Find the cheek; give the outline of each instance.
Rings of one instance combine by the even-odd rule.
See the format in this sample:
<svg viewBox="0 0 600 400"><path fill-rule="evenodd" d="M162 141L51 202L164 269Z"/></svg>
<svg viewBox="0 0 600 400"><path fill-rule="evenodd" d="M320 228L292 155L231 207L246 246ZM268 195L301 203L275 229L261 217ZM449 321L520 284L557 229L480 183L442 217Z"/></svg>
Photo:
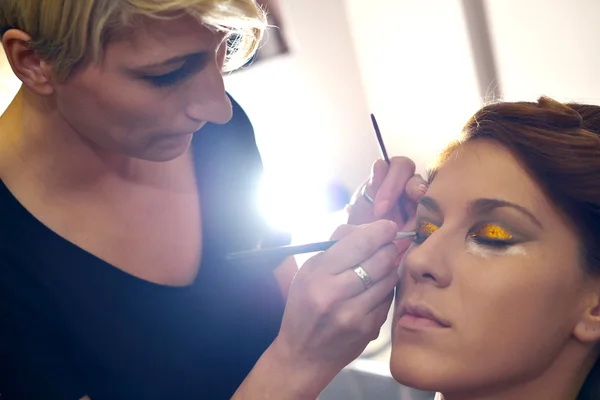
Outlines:
<svg viewBox="0 0 600 400"><path fill-rule="evenodd" d="M152 129L157 126L157 116L164 115L165 109L161 106L161 102L153 92L152 87L145 90L137 83L128 78L101 75L97 76L93 75L88 76L84 75L71 82L59 91L58 96L63 115L83 134L103 134L107 132L109 136L120 135L123 131L128 133Z"/></svg>
<svg viewBox="0 0 600 400"><path fill-rule="evenodd" d="M548 261L543 258L522 258L510 257L511 263L490 265L478 274L472 273L468 276L461 276L457 294L462 309L459 318L460 326L457 326L457 349L472 361L482 357L490 361L490 369L499 374L511 374L510 370L519 370L526 374L527 370L538 369L550 362L550 357L554 354L569 340L574 324L576 314L578 289L573 271L566 265Z"/></svg>
<svg viewBox="0 0 600 400"><path fill-rule="evenodd" d="M572 297L573 289L569 283L571 279L568 274L555 271L562 267L535 262L530 257L509 257L501 262L494 260L484 260L479 272L466 271L460 275L456 274L458 295L463 306L462 318L465 324L476 321L478 329L494 332L500 329L504 332L511 330L520 331L522 335L528 330L533 332L546 330L546 325L550 326L557 322L548 316L564 313L569 303L565 296Z"/></svg>

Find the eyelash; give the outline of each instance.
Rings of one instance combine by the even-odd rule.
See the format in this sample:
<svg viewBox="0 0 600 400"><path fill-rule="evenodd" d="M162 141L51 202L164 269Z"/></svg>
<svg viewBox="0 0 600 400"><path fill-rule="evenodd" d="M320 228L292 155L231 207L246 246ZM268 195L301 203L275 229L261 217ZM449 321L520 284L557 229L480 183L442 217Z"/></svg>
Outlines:
<svg viewBox="0 0 600 400"><path fill-rule="evenodd" d="M143 78L158 88L173 86L182 81L203 67L205 63L204 58L189 58L181 68L163 75L155 76L144 76Z"/></svg>
<svg viewBox="0 0 600 400"><path fill-rule="evenodd" d="M511 240L508 240L490 239L482 237L479 237L471 235L471 237L477 244L493 248L499 248L497 249L505 248L515 243Z"/></svg>
<svg viewBox="0 0 600 400"><path fill-rule="evenodd" d="M418 245L422 244L425 240L426 240L427 236L417 233L413 239L413 243L417 244Z"/></svg>
<svg viewBox="0 0 600 400"><path fill-rule="evenodd" d="M431 223L423 221L418 224L418 227L415 238L414 237L413 242L417 244L422 244L436 229L437 231L437 226ZM433 231L428 234L423 234L422 232L424 229L427 224L430 228L435 228Z"/></svg>
<svg viewBox="0 0 600 400"><path fill-rule="evenodd" d="M481 231L487 226L492 224L486 223L480 225L469 233L469 237L471 237L477 244L493 248L499 249L507 247L515 243L513 239L492 239L481 236L477 236L477 232ZM438 227L431 223L423 221L419 224L419 228L413 241L415 244L419 245L423 243ZM432 230L430 233L426 234L421 233L425 226L425 225L429 225L427 229Z"/></svg>

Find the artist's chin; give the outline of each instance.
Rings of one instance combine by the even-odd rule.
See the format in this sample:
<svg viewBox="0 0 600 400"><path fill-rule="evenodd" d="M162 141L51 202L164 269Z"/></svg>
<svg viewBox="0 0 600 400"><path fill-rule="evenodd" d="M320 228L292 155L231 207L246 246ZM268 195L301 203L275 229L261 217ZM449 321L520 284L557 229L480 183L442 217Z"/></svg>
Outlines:
<svg viewBox="0 0 600 400"><path fill-rule="evenodd" d="M136 155L135 157L141 159L154 162L165 162L173 160L183 155L190 147L193 136L193 134L183 135L164 136L151 142L141 153Z"/></svg>

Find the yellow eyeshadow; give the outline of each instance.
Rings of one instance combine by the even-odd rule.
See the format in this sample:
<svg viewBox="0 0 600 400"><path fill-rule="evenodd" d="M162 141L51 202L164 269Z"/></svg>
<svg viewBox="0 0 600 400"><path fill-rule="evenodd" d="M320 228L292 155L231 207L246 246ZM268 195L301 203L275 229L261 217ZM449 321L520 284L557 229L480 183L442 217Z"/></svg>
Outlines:
<svg viewBox="0 0 600 400"><path fill-rule="evenodd" d="M438 228L437 226L429 222L422 222L419 228L418 235L423 237L427 237L437 230Z"/></svg>
<svg viewBox="0 0 600 400"><path fill-rule="evenodd" d="M490 239L501 240L512 240L514 236L499 226L491 224L487 224L482 227L475 233L471 236L476 237L482 236Z"/></svg>

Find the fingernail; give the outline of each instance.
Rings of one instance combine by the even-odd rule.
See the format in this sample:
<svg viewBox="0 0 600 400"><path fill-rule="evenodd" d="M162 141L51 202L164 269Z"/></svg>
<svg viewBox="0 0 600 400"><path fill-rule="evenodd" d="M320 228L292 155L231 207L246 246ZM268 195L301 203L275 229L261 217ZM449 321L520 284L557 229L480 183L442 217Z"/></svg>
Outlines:
<svg viewBox="0 0 600 400"><path fill-rule="evenodd" d="M428 189L428 186L427 185L422 183L423 184L419 184L418 189L418 190L424 194Z"/></svg>
<svg viewBox="0 0 600 400"><path fill-rule="evenodd" d="M379 216L378 217L382 216L388 211L389 207L389 201L382 201L378 203L377 204L375 208L375 216Z"/></svg>
<svg viewBox="0 0 600 400"><path fill-rule="evenodd" d="M388 221L392 227L392 229L395 231L393 232L397 232L398 228L397 224L393 221L389 220Z"/></svg>

